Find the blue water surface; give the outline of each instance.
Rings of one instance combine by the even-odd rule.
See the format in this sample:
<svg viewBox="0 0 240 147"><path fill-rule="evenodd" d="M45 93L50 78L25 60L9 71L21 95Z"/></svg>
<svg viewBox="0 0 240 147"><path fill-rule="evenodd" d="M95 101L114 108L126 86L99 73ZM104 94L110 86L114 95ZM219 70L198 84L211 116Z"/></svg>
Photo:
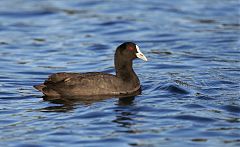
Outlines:
<svg viewBox="0 0 240 147"><path fill-rule="evenodd" d="M8 147L17 147L36 146L40 147L53 146L102 146L127 147L131 146L148 147L164 146L168 147L209 146L213 147L240 146L240 8L240 0L154 0L150 1L144 0L111 0L107 1L95 0L69 0L65 1L53 0L0 0L0 146ZM134 68L140 79L143 91L141 95L122 99L114 98L99 100L51 100L42 98L42 94L34 89L33 85L43 82L51 73L60 72L83 72L100 71L114 74L113 57L115 48L124 41L135 41L150 61L146 62L138 60L134 61Z"/></svg>

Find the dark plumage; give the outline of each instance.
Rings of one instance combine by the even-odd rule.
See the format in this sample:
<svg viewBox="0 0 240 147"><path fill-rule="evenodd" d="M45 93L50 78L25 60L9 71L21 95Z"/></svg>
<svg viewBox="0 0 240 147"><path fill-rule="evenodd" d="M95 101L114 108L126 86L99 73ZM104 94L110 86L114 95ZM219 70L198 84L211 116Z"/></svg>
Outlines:
<svg viewBox="0 0 240 147"><path fill-rule="evenodd" d="M131 42L126 42L117 47L115 54L114 62L116 71L116 75L113 75L105 73L99 72L77 73L57 73L50 75L48 79L42 84L34 86L37 90L41 91L44 95L49 96L84 96L105 95L115 95L115 96L123 94L130 94L135 92L140 89L140 84L139 80L132 67L132 62L135 58L139 58L147 61L147 59L141 52L138 46Z"/></svg>

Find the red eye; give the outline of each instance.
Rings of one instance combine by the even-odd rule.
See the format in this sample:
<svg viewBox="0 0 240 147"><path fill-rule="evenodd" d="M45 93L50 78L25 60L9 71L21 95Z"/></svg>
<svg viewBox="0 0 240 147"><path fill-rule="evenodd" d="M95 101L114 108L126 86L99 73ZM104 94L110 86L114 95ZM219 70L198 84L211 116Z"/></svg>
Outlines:
<svg viewBox="0 0 240 147"><path fill-rule="evenodd" d="M131 51L135 49L132 47L128 47L128 51L129 50Z"/></svg>

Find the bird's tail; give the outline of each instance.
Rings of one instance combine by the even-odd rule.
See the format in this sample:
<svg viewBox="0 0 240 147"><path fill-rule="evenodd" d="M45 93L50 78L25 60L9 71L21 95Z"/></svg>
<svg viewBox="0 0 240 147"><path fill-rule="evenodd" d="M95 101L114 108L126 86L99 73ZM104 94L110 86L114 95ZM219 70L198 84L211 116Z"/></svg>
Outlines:
<svg viewBox="0 0 240 147"><path fill-rule="evenodd" d="M40 84L38 85L34 85L33 87L38 90L42 92L43 92L43 88L46 87L44 84Z"/></svg>

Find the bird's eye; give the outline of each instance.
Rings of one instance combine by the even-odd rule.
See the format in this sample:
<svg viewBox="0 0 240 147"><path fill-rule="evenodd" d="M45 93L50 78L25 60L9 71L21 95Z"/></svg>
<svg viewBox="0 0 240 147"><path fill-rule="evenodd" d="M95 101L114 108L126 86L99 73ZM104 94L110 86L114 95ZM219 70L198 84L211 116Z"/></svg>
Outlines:
<svg viewBox="0 0 240 147"><path fill-rule="evenodd" d="M134 48L130 46L129 45L128 50L130 50L130 51L134 50Z"/></svg>

